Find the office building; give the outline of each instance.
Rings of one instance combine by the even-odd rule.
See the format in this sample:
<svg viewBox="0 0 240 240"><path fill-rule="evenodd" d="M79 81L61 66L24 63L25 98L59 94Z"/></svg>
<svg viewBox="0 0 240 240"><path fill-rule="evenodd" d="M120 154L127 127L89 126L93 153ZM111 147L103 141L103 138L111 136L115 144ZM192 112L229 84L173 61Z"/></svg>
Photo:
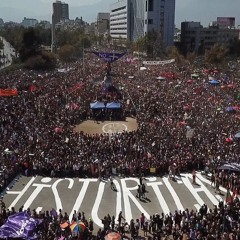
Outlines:
<svg viewBox="0 0 240 240"><path fill-rule="evenodd" d="M38 24L38 20L36 19L28 18L24 17L24 19L22 21L21 25L25 28L34 27Z"/></svg>
<svg viewBox="0 0 240 240"><path fill-rule="evenodd" d="M208 27L203 27L200 22L182 22L181 25L181 44L183 53L185 54L189 52L194 52L202 54L203 53L207 50L209 50L214 44L218 43L228 47L230 43L231 43L236 39L238 39L239 35L239 30L234 28L233 29L229 28L221 27L219 27L218 23L217 25L213 24Z"/></svg>
<svg viewBox="0 0 240 240"><path fill-rule="evenodd" d="M130 12L130 1L128 0L122 0L111 5L110 8L110 36L114 39L118 39L131 40L130 29L130 24L131 22L130 17L131 19Z"/></svg>
<svg viewBox="0 0 240 240"><path fill-rule="evenodd" d="M163 42L165 46L173 46L174 34L175 8L175 0L121 0L111 5L110 10L110 34L113 39L120 39L118 38L126 39L132 41L136 41L150 32L154 31L158 33Z"/></svg>
<svg viewBox="0 0 240 240"><path fill-rule="evenodd" d="M52 52L55 52L56 50L56 38L55 31L56 25L62 21L70 20L69 19L69 8L68 4L60 1L57 1L53 3L53 7L52 22Z"/></svg>
<svg viewBox="0 0 240 240"><path fill-rule="evenodd" d="M52 15L53 24L57 24L58 23L62 20L68 20L69 18L69 8L68 4L60 1L57 1L53 3L53 17Z"/></svg>
<svg viewBox="0 0 240 240"><path fill-rule="evenodd" d="M97 18L96 26L95 31L96 35L101 35L108 34L109 32L109 27L110 13L106 13L100 12L102 13L98 13Z"/></svg>

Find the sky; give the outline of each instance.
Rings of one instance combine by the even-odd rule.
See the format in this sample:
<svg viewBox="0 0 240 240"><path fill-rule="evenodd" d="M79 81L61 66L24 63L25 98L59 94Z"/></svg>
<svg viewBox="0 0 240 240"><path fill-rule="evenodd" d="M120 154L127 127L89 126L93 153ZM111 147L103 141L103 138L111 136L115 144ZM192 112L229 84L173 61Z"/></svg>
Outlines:
<svg viewBox="0 0 240 240"><path fill-rule="evenodd" d="M176 0L176 12L175 23L177 27L180 27L180 23L184 21L200 21L203 26L207 26L211 21L215 21L219 17L236 17L236 26L240 25L240 0ZM52 7L53 0L0 0L0 16L5 22L10 21L21 22L24 17L32 18L51 21ZM111 4L118 0L63 0L69 4L70 19L74 19L82 16L84 21L86 21L90 23L95 21L98 12L108 12Z"/></svg>

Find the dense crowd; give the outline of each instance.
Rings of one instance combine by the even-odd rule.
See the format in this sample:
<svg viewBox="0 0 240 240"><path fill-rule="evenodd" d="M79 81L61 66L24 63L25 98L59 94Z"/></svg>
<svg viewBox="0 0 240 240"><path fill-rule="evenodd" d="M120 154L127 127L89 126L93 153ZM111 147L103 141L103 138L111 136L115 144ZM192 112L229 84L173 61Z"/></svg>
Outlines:
<svg viewBox="0 0 240 240"><path fill-rule="evenodd" d="M0 124L1 182L2 190L17 174L22 173L26 175L36 174L55 177L94 177L109 176L113 172L126 176L143 174L148 175L152 168L157 175L169 172L172 168L176 172L199 170L203 170L206 166L221 183L230 182L232 190L239 189L239 179L228 172L221 173L217 168L222 164L228 162L239 162L240 147L238 139L233 137L239 130L240 115L238 113L239 97L239 77L236 73L232 72L227 75L219 70L212 67L207 69L200 67L196 69L189 65L179 67L175 64L160 66L149 66L144 70L139 71L139 60L123 58L112 64L112 72L113 84L120 92L121 98L116 100L116 96L102 91L102 82L106 73L105 64L102 60L88 54L83 63L79 61L54 72L39 72L23 70L14 71L10 74L4 73L0 75L0 89L13 88L18 89L18 96L12 97L0 97L0 107L1 115ZM105 101L120 100L124 117L135 117L139 126L137 130L114 135L102 134L91 135L74 131L75 125L91 118L92 112L89 106L95 100ZM216 231L223 224L220 220L224 207L214 209L208 214L204 214L188 211L181 213L174 225L167 222L161 218L166 231L176 232L180 229L191 228L193 223L198 226L198 230L205 229ZM220 85L214 86L208 83L210 76L220 80ZM233 112L226 111L226 107L235 106ZM198 74L194 79L190 77L192 73ZM213 219L216 226L209 225ZM238 201L234 207L239 209ZM182 225L180 219L186 219Z"/></svg>

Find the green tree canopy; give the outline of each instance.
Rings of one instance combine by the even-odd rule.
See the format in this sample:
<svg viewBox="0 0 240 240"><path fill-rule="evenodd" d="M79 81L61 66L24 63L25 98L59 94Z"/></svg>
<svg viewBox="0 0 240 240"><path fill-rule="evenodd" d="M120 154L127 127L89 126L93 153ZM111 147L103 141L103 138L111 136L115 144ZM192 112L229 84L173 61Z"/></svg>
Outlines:
<svg viewBox="0 0 240 240"><path fill-rule="evenodd" d="M19 55L21 60L24 61L33 56L38 54L41 41L40 43L40 39L39 36L37 33L36 29L32 28L29 28L25 30L23 34L21 47L19 51Z"/></svg>
<svg viewBox="0 0 240 240"><path fill-rule="evenodd" d="M220 64L223 63L228 52L228 49L224 46L220 44L216 43L210 50L206 51L205 55L205 59L206 63L216 64Z"/></svg>
<svg viewBox="0 0 240 240"><path fill-rule="evenodd" d="M58 53L58 57L59 55L60 60L65 61L69 61L73 58L75 50L75 49L76 48L71 45L67 44L63 46L59 49Z"/></svg>

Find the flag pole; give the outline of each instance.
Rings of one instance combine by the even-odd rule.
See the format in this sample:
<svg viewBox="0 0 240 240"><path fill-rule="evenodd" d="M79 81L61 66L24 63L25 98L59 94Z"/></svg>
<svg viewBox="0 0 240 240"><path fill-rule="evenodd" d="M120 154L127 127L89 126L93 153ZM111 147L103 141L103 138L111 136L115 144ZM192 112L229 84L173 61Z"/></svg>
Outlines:
<svg viewBox="0 0 240 240"><path fill-rule="evenodd" d="M83 41L83 50L82 48L83 53L82 51L83 57L83 71L85 74L85 62L84 49L84 38Z"/></svg>

